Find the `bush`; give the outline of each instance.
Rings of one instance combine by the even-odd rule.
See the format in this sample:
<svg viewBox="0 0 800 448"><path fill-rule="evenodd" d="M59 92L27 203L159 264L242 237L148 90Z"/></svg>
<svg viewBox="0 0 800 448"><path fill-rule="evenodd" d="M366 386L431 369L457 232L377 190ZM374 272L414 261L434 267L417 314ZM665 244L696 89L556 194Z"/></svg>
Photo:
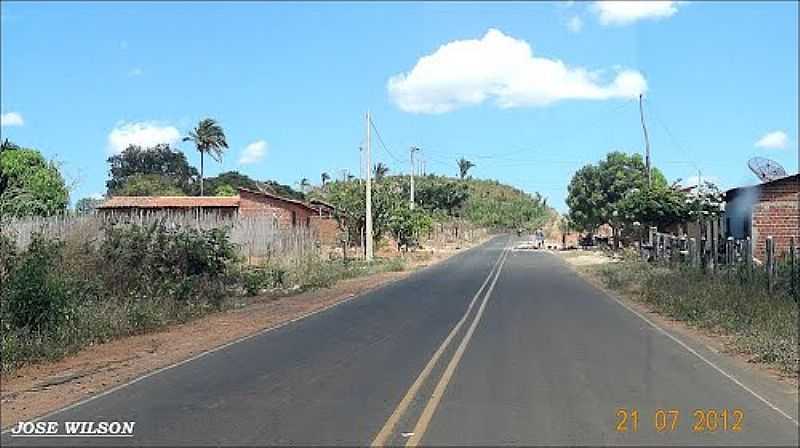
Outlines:
<svg viewBox="0 0 800 448"><path fill-rule="evenodd" d="M103 342L117 336L145 332L174 321L181 321L222 308L231 266L236 260L234 248L225 229L203 231L190 228L168 228L163 225L142 226L128 225L107 228L101 244L77 234L64 241L47 239L42 235L34 235L28 248L17 254L8 237L0 237L0 273L3 277L0 286L0 316L2 320L2 371L8 371L30 361L57 358L93 342Z"/></svg>
<svg viewBox="0 0 800 448"><path fill-rule="evenodd" d="M15 266L10 271L2 290L3 313L4 321L16 328L28 327L38 330L44 330L69 318L68 310L73 300L71 287L66 279L60 274L59 267L63 244L45 240L41 234L35 234L27 251L19 257Z"/></svg>

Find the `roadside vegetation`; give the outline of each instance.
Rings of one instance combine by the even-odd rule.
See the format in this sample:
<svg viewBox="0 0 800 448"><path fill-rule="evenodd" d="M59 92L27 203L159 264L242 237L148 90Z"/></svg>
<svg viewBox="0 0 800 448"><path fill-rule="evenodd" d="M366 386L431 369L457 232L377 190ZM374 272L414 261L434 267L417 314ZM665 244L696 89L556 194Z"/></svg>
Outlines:
<svg viewBox="0 0 800 448"><path fill-rule="evenodd" d="M790 376L798 376L798 305L800 277L787 259L779 263L771 287L764 267L740 260L735 263L723 263L721 254L713 254L708 250L697 257L704 262L693 263L689 251L683 254L670 248L669 255L659 259L645 241L647 229L653 227L663 233L682 233L689 222L700 228L707 228L720 217L723 198L717 186L708 183L693 189L680 188L677 183L670 185L657 168L651 168L651 183L647 178L647 170L641 156L613 152L597 164L590 164L577 171L570 183L567 201L570 211L562 232L574 228L583 232L589 237L603 225L611 226L614 247L607 248L624 261L591 268L609 288L620 292L632 299L646 304L655 311L715 334L731 336L731 348L749 356L752 361L771 365ZM706 267L708 259L715 260L716 267Z"/></svg>
<svg viewBox="0 0 800 448"><path fill-rule="evenodd" d="M630 259L622 262L605 264L595 269L606 286L635 300L646 303L656 311L675 319L715 333L732 336L731 346L737 351L747 355L752 362L764 363L775 367L785 374L797 377L800 372L800 356L798 352L798 325L799 321L797 301L789 295L788 288L780 288L770 294L764 276L759 273L732 270L712 277L699 270L690 268L676 268ZM788 272L784 277L788 280Z"/></svg>
<svg viewBox="0 0 800 448"><path fill-rule="evenodd" d="M106 227L100 236L75 231L63 239L54 239L41 234L35 235L26 249L19 251L9 237L0 232L0 303L2 371L6 373L22 365L43 360L54 360L89 345L101 343L122 336L138 334L266 298L274 298L311 289L329 287L341 280L380 272L401 271L406 267L404 259L381 259L369 264L359 261L338 262L324 259L315 253L296 258L250 266L237 256L226 229L197 230L190 227L173 228L159 224Z"/></svg>
<svg viewBox="0 0 800 448"><path fill-rule="evenodd" d="M544 199L492 181L476 180L467 175L473 164L465 160L458 161L458 178L430 175L417 177L415 209L410 207L408 177L389 175L388 166L376 164L373 194L373 215L376 243L380 246L391 240L404 256L379 259L371 263L326 252L305 240L300 250L245 260L241 241L233 243L231 228L224 224L208 228L182 221L155 219L134 223L117 223L89 217L102 198L80 198L73 210L68 209L69 191L56 163L47 161L39 152L5 141L0 152L0 303L2 370L4 374L27 364L59 358L87 346L127 335L139 334L259 300L280 297L310 289L330 287L340 280L383 272L403 271L412 258L421 258L424 253L410 254L433 234L454 231L446 238L463 242L463 233L476 228L500 230L539 227L554 215ZM235 195L237 187L267 191L297 199L321 199L335 205L341 229L351 244L359 242L365 223L365 192L363 182L350 178L336 182L322 172L320 186L314 187L307 178L298 182L299 191L274 181L259 181L232 170L209 178L188 163L184 153L165 144L149 148L131 146L107 159L109 169L106 195L159 195L188 196L200 194ZM204 120L185 138L202 154L217 159L226 148L225 134L214 120ZM67 222L56 231L47 226L50 218Z"/></svg>

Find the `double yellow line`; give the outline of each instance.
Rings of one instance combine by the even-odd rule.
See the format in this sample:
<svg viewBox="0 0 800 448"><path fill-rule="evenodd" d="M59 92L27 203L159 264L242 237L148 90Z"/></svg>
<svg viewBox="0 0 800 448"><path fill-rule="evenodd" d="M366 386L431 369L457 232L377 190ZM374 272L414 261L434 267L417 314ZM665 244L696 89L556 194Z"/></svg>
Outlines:
<svg viewBox="0 0 800 448"><path fill-rule="evenodd" d="M475 316L448 364L421 414L407 443L407 447L417 446L425 432L453 375L482 316L508 255L510 246L506 245L483 283L472 299L462 318L457 322L443 342L433 355L370 445L374 447L386 445L390 440L397 424L407 411L410 405L438 362L441 357L466 321L482 293L486 292Z"/></svg>

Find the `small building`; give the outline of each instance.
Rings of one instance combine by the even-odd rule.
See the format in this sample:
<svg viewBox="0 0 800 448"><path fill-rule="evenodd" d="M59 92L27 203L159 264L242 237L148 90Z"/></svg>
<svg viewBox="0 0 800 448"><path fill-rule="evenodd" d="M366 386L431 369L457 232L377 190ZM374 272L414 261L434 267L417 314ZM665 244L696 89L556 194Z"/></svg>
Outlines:
<svg viewBox="0 0 800 448"><path fill-rule="evenodd" d="M796 245L800 244L800 173L757 185L735 188L725 192L725 223L726 235L738 239L750 237L753 242L753 254L755 258L763 260L765 256L766 237L773 237L777 254L788 251L792 237Z"/></svg>
<svg viewBox="0 0 800 448"><path fill-rule="evenodd" d="M137 215L158 212L167 212L199 215L209 213L217 214L225 217L272 216L281 228L312 227L311 217L320 213L310 205L301 201L272 194L267 192L255 191L239 187L238 196L222 197L204 196L200 197L186 196L115 196L108 199L97 207L98 212L107 216L122 215Z"/></svg>
<svg viewBox="0 0 800 448"><path fill-rule="evenodd" d="M336 211L334 206L318 199L311 199L310 206L317 212L311 217L312 227L316 229L319 240L324 244L334 246L338 245L342 231L336 218Z"/></svg>

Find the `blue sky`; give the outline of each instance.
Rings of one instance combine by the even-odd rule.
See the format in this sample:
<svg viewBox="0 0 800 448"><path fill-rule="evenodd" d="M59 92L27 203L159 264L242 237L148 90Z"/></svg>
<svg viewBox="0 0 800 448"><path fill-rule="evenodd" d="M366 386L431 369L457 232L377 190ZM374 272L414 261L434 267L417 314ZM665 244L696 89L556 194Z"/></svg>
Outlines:
<svg viewBox="0 0 800 448"><path fill-rule="evenodd" d="M375 142L373 159L388 164L394 173L408 171L408 146L421 146L428 172L456 174L456 159L463 155L476 163L473 176L496 179L548 197L563 212L568 180L581 165L601 159L609 150L644 151L636 93L643 90L654 163L671 180L696 176L698 169L727 188L757 182L745 165L753 155L773 158L794 173L798 168L798 6L797 2L600 4L586 2L483 4L479 3L99 3L3 2L0 51L0 106L3 117L2 135L61 162L67 179L74 184L72 200L105 191L108 155L129 142L174 141L204 116L216 117L226 130L231 148L222 164L206 163L206 176L234 168L254 177L292 184L305 177L318 184L320 173L359 172L359 147L364 137L364 112L369 109L391 155ZM178 143L194 165L200 159L189 144Z"/></svg>

